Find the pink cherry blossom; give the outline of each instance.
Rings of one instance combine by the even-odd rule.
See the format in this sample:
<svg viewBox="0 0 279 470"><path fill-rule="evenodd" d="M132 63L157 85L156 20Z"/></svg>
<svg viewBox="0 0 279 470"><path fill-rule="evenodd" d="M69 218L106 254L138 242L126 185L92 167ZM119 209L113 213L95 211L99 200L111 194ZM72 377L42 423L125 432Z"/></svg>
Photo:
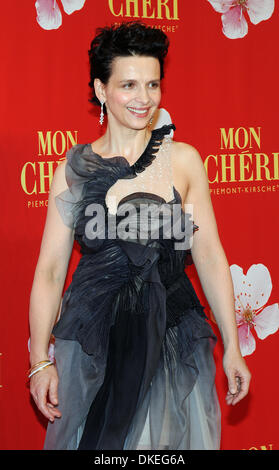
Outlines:
<svg viewBox="0 0 279 470"><path fill-rule="evenodd" d="M37 13L37 22L43 29L48 30L57 29L61 26L62 22L62 15L59 7L56 0L36 0L35 6ZM65 12L69 15L78 10L82 9L86 0L61 0L62 5Z"/></svg>
<svg viewBox="0 0 279 470"><path fill-rule="evenodd" d="M248 32L248 24L245 17L245 13L247 13L252 23L256 24L271 17L274 11L274 0L208 0L216 12L222 13L221 19L222 21L224 35L230 39L243 38Z"/></svg>
<svg viewBox="0 0 279 470"><path fill-rule="evenodd" d="M272 281L268 269L262 264L251 265L245 276L243 272L242 268L237 265L232 265L230 268L233 281L235 298L236 319L237 323L240 348L243 357L252 354L256 348L255 336L251 332L255 332L259 339L263 340L268 336L275 333L279 327L279 313L278 302L272 305L266 306L272 290Z"/></svg>
<svg viewBox="0 0 279 470"><path fill-rule="evenodd" d="M50 361L55 362L55 346L54 342L50 342L48 350L48 356L49 360L52 360Z"/></svg>

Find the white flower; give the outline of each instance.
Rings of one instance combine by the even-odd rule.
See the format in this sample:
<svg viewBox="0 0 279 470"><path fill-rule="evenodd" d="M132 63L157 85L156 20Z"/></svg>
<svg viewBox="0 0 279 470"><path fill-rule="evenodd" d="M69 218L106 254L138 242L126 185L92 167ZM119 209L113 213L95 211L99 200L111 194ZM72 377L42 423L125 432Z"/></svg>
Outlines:
<svg viewBox="0 0 279 470"><path fill-rule="evenodd" d="M62 22L62 15L56 0L36 0L35 7L37 11L37 22L43 29L48 30L57 29L61 26ZM61 0L64 10L68 15L72 14L75 11L82 9L86 0Z"/></svg>
<svg viewBox="0 0 279 470"><path fill-rule="evenodd" d="M248 32L248 26L245 15L246 11L252 23L256 24L271 17L274 11L274 0L208 0L209 2L217 12L222 13L222 17L221 18L223 26L223 34L230 39L243 38Z"/></svg>
<svg viewBox="0 0 279 470"><path fill-rule="evenodd" d="M259 339L263 340L268 336L275 333L279 327L279 312L278 303L269 306L265 306L270 296L272 289L272 281L268 269L262 264L251 265L245 276L242 268L234 264L230 268L234 286L236 318L238 329L239 340L242 356L251 355L255 350L256 346L256 342L252 332L254 329Z"/></svg>

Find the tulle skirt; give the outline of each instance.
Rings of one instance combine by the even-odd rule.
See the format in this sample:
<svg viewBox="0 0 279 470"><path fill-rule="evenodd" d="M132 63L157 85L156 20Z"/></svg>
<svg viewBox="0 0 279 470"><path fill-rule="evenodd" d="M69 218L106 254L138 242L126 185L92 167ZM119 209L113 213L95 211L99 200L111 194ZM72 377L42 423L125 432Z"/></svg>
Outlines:
<svg viewBox="0 0 279 470"><path fill-rule="evenodd" d="M123 450L220 450L221 421L220 408L215 385L215 364L213 354L216 338L211 333L211 328L204 319L200 319L193 308L190 314L176 326L167 329L162 346L159 364L144 398L134 415L125 440ZM59 379L58 392L59 405L57 405L63 416L48 424L43 450L74 450L78 449L89 409L103 382L106 368L106 357L98 359L84 352L78 341L55 338L55 356ZM195 345L191 354L185 357L183 349L189 335L189 325L195 325L196 321L203 322L203 333L194 338L195 326L191 334ZM128 388L127 394L133 393Z"/></svg>

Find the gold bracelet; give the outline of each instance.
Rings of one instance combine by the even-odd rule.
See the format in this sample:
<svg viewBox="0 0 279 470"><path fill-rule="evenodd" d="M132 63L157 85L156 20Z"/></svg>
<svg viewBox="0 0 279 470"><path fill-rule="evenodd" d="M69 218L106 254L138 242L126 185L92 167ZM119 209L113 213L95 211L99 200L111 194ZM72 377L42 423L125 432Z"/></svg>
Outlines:
<svg viewBox="0 0 279 470"><path fill-rule="evenodd" d="M28 370L27 374L28 374L38 366L43 363L45 363L49 362L49 358L48 360L44 360L39 362L35 364Z"/></svg>
<svg viewBox="0 0 279 470"><path fill-rule="evenodd" d="M29 378L37 373L42 370L52 365L54 365L54 363L50 361L50 363L45 365L46 366L39 367L38 370L35 370L30 373L28 377Z"/></svg>

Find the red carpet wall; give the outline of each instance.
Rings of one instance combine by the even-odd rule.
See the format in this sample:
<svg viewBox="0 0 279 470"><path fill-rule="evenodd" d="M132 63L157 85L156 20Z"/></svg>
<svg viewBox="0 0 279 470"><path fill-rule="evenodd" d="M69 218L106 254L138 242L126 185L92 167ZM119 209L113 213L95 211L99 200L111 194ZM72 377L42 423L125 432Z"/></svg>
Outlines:
<svg viewBox="0 0 279 470"><path fill-rule="evenodd" d="M100 136L98 113L89 102L88 48L96 27L117 22L139 19L166 32L171 41L165 79L163 81L162 118L176 123L175 140L188 142L199 150L207 170L219 232L232 273L235 290L235 308L242 351L253 376L249 396L235 407L229 408L225 402L227 385L222 366L222 345L212 314L202 291L194 266L190 266L187 270L219 339L215 352L217 371L216 381L222 410L222 449L279 449L277 391L279 387L277 364L279 337L278 286L279 268L277 250L278 241L279 149L278 118L278 4L271 0L194 0L60 0L3 2L1 8L1 72L0 76L1 116L1 241L2 245L1 296L2 315L0 345L1 389L1 416L0 449L42 449L47 422L33 405L26 382L26 372L29 368L28 325L29 298L46 216L48 193L54 171L65 155L65 151L75 143L90 143ZM68 286L80 255L75 245L65 286Z"/></svg>

